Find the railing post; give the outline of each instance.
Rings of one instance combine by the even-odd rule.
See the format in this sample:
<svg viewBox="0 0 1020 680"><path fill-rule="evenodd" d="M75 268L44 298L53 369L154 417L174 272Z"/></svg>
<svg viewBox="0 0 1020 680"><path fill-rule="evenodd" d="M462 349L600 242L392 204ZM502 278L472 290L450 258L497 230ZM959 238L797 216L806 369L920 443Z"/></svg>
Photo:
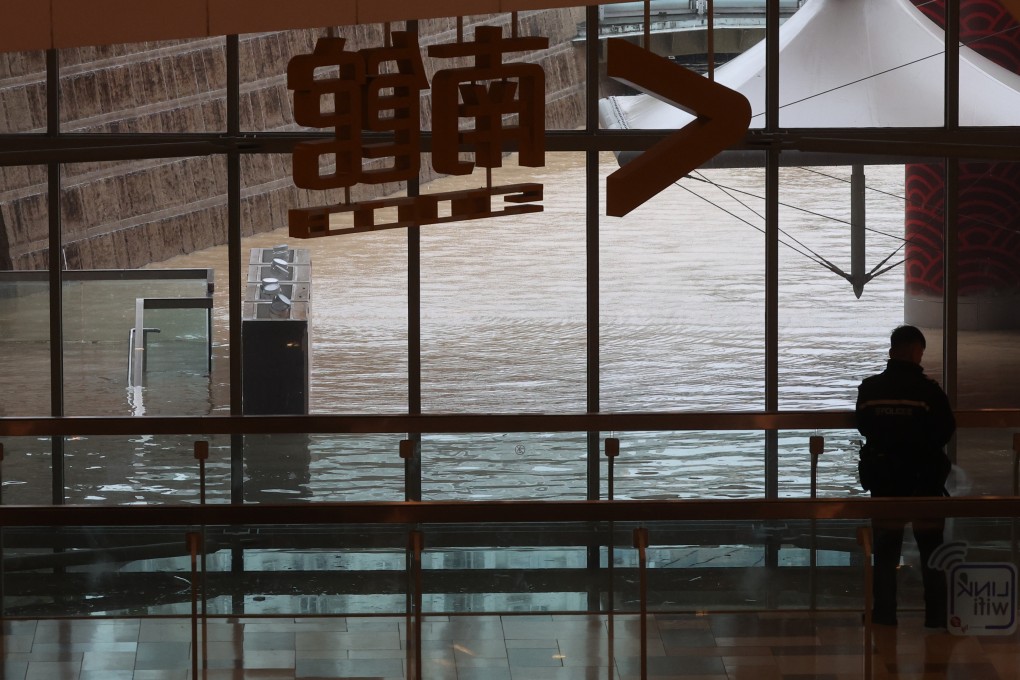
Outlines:
<svg viewBox="0 0 1020 680"><path fill-rule="evenodd" d="M206 582L207 574L207 559L205 547L205 528L204 524L201 528L201 544L203 548L200 553L201 565L201 612L202 634L202 654L203 670L207 668L208 663L207 596ZM209 453L209 442L205 440L199 440L194 443L194 456L199 462L200 492L200 505L206 505L206 463Z"/></svg>
<svg viewBox="0 0 1020 680"><path fill-rule="evenodd" d="M607 458L608 467L607 472L608 494L608 500L614 500L614 467L615 459L619 456L620 448L620 439L613 437L607 437L605 440L605 454Z"/></svg>
<svg viewBox="0 0 1020 680"><path fill-rule="evenodd" d="M647 680L647 655L647 562L646 551L648 544L648 534L646 526L634 529L634 544L638 552L639 584L640 624L639 628L640 640L640 680Z"/></svg>
<svg viewBox="0 0 1020 680"><path fill-rule="evenodd" d="M196 532L187 532L186 540L190 553L191 577L191 630L192 672L191 677L197 680L198 676L199 643L198 632L198 579L197 556L199 547L200 535Z"/></svg>
<svg viewBox="0 0 1020 680"><path fill-rule="evenodd" d="M608 590L607 588L608 606L607 631L608 638L607 643L609 672L611 676L615 671L614 649L615 641L615 585L614 581L615 551L615 524L611 519L608 523L607 558ZM608 500L614 500L614 464L620 450L620 442L618 438L608 436L605 440L605 454L607 458L607 466Z"/></svg>
<svg viewBox="0 0 1020 680"><path fill-rule="evenodd" d="M406 652L407 676L409 680L422 680L422 652L421 648L422 636L422 581L421 556L423 549L423 535L421 531L413 530L409 535L406 561L408 572L408 591L406 607L406 628L408 636Z"/></svg>
<svg viewBox="0 0 1020 680"><path fill-rule="evenodd" d="M5 533L2 526L0 526L0 622L5 618L5 591L4 584L6 577L3 565L5 548ZM2 495L3 483L2 465L4 457L4 445L0 441L0 505L4 504L3 503Z"/></svg>
<svg viewBox="0 0 1020 680"><path fill-rule="evenodd" d="M1020 432L1013 433L1013 449L1014 453L1013 462L1013 496L1020 496ZM1017 518L1014 516L1011 520L1011 561L1015 564L1017 561L1018 552L1017 539Z"/></svg>
<svg viewBox="0 0 1020 680"><path fill-rule="evenodd" d="M415 435L413 439L402 439L399 443L399 456L404 462L404 501L421 501L421 484L420 435Z"/></svg>
<svg viewBox="0 0 1020 680"><path fill-rule="evenodd" d="M810 521L810 560L809 575L810 585L809 590L811 611L817 607L817 580L816 576L817 562L817 521L813 516ZM809 450L811 457L811 476L810 497L813 501L817 496L817 473L819 456L824 452L824 437L816 435L809 438Z"/></svg>
<svg viewBox="0 0 1020 680"><path fill-rule="evenodd" d="M1015 496L1020 495L1020 432L1015 432L1013 435L1013 449L1014 453L1013 464L1013 495Z"/></svg>
<svg viewBox="0 0 1020 680"><path fill-rule="evenodd" d="M199 461L200 500L200 505L205 505L206 501L206 463L209 453L209 442L204 440L194 442L194 458Z"/></svg>
<svg viewBox="0 0 1020 680"><path fill-rule="evenodd" d="M863 614L864 628L863 654L864 658L864 679L869 680L873 677L872 662L872 635L873 631L872 622L873 598L872 533L871 527L862 527L857 529L857 541L862 547L864 555L864 610Z"/></svg>
<svg viewBox="0 0 1020 680"><path fill-rule="evenodd" d="M816 498L817 492L817 478L818 458L824 451L824 437L819 435L814 435L809 438L809 449L811 456L811 463L810 496L812 499Z"/></svg>

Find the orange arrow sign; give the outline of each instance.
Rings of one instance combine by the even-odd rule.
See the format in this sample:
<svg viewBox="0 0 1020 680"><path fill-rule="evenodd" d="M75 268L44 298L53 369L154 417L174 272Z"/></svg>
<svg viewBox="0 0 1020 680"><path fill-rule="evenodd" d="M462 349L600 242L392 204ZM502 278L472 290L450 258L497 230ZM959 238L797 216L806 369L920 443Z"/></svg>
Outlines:
<svg viewBox="0 0 1020 680"><path fill-rule="evenodd" d="M606 187L608 215L622 217L723 150L741 140L748 129L751 117L750 104L743 95L619 38L607 40L607 75L694 115L695 119L607 177Z"/></svg>

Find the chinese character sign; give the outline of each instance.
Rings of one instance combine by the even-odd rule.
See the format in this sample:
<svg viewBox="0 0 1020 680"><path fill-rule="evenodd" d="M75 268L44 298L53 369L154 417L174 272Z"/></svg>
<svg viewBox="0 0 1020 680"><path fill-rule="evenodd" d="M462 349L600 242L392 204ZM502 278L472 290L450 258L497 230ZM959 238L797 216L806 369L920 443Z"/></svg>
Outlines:
<svg viewBox="0 0 1020 680"><path fill-rule="evenodd" d="M443 59L474 57L472 66L437 71L433 79L433 168L441 174L470 175L476 164L487 169L485 188L356 202L345 201L341 204L290 210L290 236L303 238L542 211L542 185L529 183L493 187L490 169L502 166L504 142L516 143L520 165L535 167L544 165L544 71L535 64L504 62L506 53L547 48L548 40L538 37L504 39L499 27L478 27L474 42L431 46L429 55ZM359 183L380 184L417 179L420 168L420 93L429 88L416 33L394 31L390 45L347 52L344 38L320 38L312 54L295 56L287 66L288 87L294 91L294 120L303 126L334 129L334 138L296 144L293 155L293 175L296 186L313 190L348 189ZM329 215L352 212L353 226L332 228ZM376 210L397 207L397 221L376 223ZM504 196L502 210L492 210L493 196ZM473 154L474 162L460 160L462 150Z"/></svg>
<svg viewBox="0 0 1020 680"><path fill-rule="evenodd" d="M288 65L287 74L288 88L294 90L294 114L296 123L310 127L335 127L337 131L335 139L310 142L296 145L293 156L293 175L296 185L302 188L321 190L352 186L358 182L360 175L361 115L360 92L365 81L364 65L357 55L344 51L345 38L325 38L318 40L314 54L295 56ZM327 175L320 174L320 156L331 155L335 160L335 171ZM328 68L335 68L338 72L329 77L316 77L316 71ZM323 112L322 107L332 96L332 110Z"/></svg>
<svg viewBox="0 0 1020 680"><path fill-rule="evenodd" d="M549 45L546 38L522 38L504 39L499 27L478 27L475 32L476 42L433 46L429 50L429 55L444 58L474 56L475 66L439 71L433 79L433 127L434 135L433 166L437 171L449 174L468 174L473 170L474 164L459 161L457 151L462 142L474 149L476 164L486 168L501 167L503 138L517 139L520 165L536 167L544 165L544 71L536 64L502 64L502 57L506 52L541 49ZM474 129L461 132L460 121L464 118L474 119ZM503 120L508 113L518 116L518 124L504 127ZM458 106L458 92L462 103Z"/></svg>
<svg viewBox="0 0 1020 680"><path fill-rule="evenodd" d="M365 50L355 53L344 51L345 38L320 38L313 54L294 57L288 65L288 87L294 90L294 113L296 122L309 127L335 127L335 139L304 143L296 145L293 160L295 185L310 189L329 189L346 188L361 182L378 183L401 181L417 177L419 166L419 131L420 91L428 87L415 34L401 32L393 34L393 46ZM363 144L362 130L393 133L393 141L388 143ZM390 164L386 168L362 172L362 158L390 158ZM324 154L335 157L335 172L323 175L320 170L320 159ZM323 114L322 108L331 95L333 99L332 110ZM384 72L384 64L396 64L395 72ZM329 68L330 77L317 76L318 71Z"/></svg>
<svg viewBox="0 0 1020 680"><path fill-rule="evenodd" d="M388 158L392 161L388 168L365 172L362 180L371 183L384 183L417 178L420 165L420 92L429 88L416 35L408 32L394 32L392 38L394 46L363 50L366 72L363 106L363 129L376 132L390 132L394 135L391 143L362 144L362 157L371 159ZM396 73L383 72L383 65L389 63L396 64Z"/></svg>

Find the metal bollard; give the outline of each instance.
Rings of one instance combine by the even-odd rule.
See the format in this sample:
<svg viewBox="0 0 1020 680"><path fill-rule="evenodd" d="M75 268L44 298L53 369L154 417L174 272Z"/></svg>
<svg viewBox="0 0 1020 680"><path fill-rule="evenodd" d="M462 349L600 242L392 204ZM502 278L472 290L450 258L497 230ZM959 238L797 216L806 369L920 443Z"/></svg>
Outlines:
<svg viewBox="0 0 1020 680"><path fill-rule="evenodd" d="M614 500L614 477L615 459L619 456L620 448L620 439L613 437L609 437L605 439L605 454L608 460L607 482L608 484L608 500Z"/></svg>
<svg viewBox="0 0 1020 680"><path fill-rule="evenodd" d="M409 438L400 440L398 451L404 465L403 485L404 501L422 501L422 473L421 446L422 442L420 433L411 433Z"/></svg>
<svg viewBox="0 0 1020 680"><path fill-rule="evenodd" d="M648 669L647 628L647 561L646 550L648 546L648 532L646 527L639 527L634 530L634 544L638 552L639 583L640 621L640 680L647 680Z"/></svg>
<svg viewBox="0 0 1020 680"><path fill-rule="evenodd" d="M1014 452L1013 469L1013 496L1020 496L1020 433L1013 433L1013 448ZM1018 555L1017 534L1017 518L1013 517L1011 521L1011 560L1016 564Z"/></svg>
<svg viewBox="0 0 1020 680"><path fill-rule="evenodd" d="M422 680L422 578L421 557L423 550L424 537L421 531L414 530L409 533L406 562L408 571L408 600L406 604L406 628L408 637L406 648L407 677L411 680Z"/></svg>
<svg viewBox="0 0 1020 680"><path fill-rule="evenodd" d="M810 554L809 577L809 594L810 606L813 611L817 604L817 522L813 516L810 521ZM818 458L824 451L824 437L817 435L809 437L809 451L811 455L811 480L810 495L811 499L815 499L817 495L817 480Z"/></svg>
<svg viewBox="0 0 1020 680"><path fill-rule="evenodd" d="M413 442L408 439L402 439L399 443L399 454L400 458L407 460L412 458L414 454Z"/></svg>
<svg viewBox="0 0 1020 680"><path fill-rule="evenodd" d="M200 504L203 505L206 503L206 464L209 454L209 442L204 440L194 442L194 458L199 461L200 489Z"/></svg>
<svg viewBox="0 0 1020 680"><path fill-rule="evenodd" d="M862 546L864 555L864 609L863 616L865 632L863 645L864 669L864 680L872 680L872 635L873 583L873 569L872 564L873 542L872 531L870 527L859 527L857 531L857 541Z"/></svg>
<svg viewBox="0 0 1020 680"><path fill-rule="evenodd" d="M1015 432L1013 435L1013 449L1014 453L1013 476L1013 495L1015 496L1020 495L1020 432Z"/></svg>
<svg viewBox="0 0 1020 680"><path fill-rule="evenodd" d="M198 603L199 595L197 557L201 536L196 532L188 532L185 537L190 553L191 577L191 638L192 660L192 678L198 678L199 641L198 630Z"/></svg>
<svg viewBox="0 0 1020 680"><path fill-rule="evenodd" d="M6 577L3 566L4 550L5 537L3 527L0 525L0 622L5 618L5 589L4 584ZM0 506L3 502L2 497L3 478L2 471L2 464L4 457L4 445L0 441Z"/></svg>
<svg viewBox="0 0 1020 680"><path fill-rule="evenodd" d="M818 458L824 451L824 437L817 435L809 437L809 449L811 456L811 483L810 492L812 500L816 497L817 489L817 472Z"/></svg>
<svg viewBox="0 0 1020 680"><path fill-rule="evenodd" d="M200 556L201 566L201 588L202 592L201 603L202 643L202 651L203 669L207 668L208 662L208 645L206 581L207 571L207 558L205 548L205 528L203 524L199 538L203 549ZM205 440L199 440L194 443L194 458L199 461L200 489L200 505L206 505L206 464L209 454L209 442Z"/></svg>

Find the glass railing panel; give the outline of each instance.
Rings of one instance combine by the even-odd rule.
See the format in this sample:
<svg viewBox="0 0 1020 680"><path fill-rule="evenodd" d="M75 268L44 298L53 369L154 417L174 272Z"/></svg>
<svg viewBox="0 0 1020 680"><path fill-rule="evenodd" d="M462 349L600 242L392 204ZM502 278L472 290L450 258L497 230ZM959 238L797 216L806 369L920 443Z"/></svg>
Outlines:
<svg viewBox="0 0 1020 680"><path fill-rule="evenodd" d="M1020 527L1016 518L967 518L960 517L946 519L945 544L933 554L932 562L945 573L948 593L948 630L955 635L1002 637L1014 631L1017 623L1017 603L1016 596ZM912 598L911 603L923 602L919 567L912 579L916 593ZM907 553L912 565L917 558ZM898 571L902 583L902 566Z"/></svg>
<svg viewBox="0 0 1020 680"><path fill-rule="evenodd" d="M190 275L183 272L76 272L69 274L64 286L64 402L67 415L206 415L214 410L213 386L209 375L212 349L209 337L211 316L207 307L211 273L196 269ZM158 383L144 390L152 353L156 355L152 365ZM180 372L159 384L159 373ZM132 356L139 353L146 357L132 365ZM191 302L192 308L164 308ZM167 354L179 354L167 367ZM154 353L145 351L151 342ZM134 342L139 329L143 337Z"/></svg>
<svg viewBox="0 0 1020 680"><path fill-rule="evenodd" d="M661 522L634 527L646 532L645 569L646 591L644 595L647 609L655 611L701 611L762 608L771 597L774 584L765 569L767 549L774 540L763 522L725 522L707 520L694 522ZM641 577L640 551L632 548L621 568L629 571L628 579L638 584ZM639 608L641 593L637 591L634 607Z"/></svg>
<svg viewBox="0 0 1020 680"><path fill-rule="evenodd" d="M605 606L611 572L596 567L605 562L609 536L607 523L534 523L528 524L448 525L423 527L424 550L422 555L423 611L431 614L472 612L476 613L571 612L597 611ZM618 540L627 540L624 533Z"/></svg>
<svg viewBox="0 0 1020 680"><path fill-rule="evenodd" d="M64 438L65 502L73 504L138 505L192 503L200 503L202 482L202 467L195 456L195 441L208 441L209 456L205 464L206 503L227 503L231 496L230 436L147 435L127 436L106 436L76 436Z"/></svg>
<svg viewBox="0 0 1020 680"><path fill-rule="evenodd" d="M139 616L166 614L186 615L191 613L191 589L193 583L189 542L186 538L189 527L9 527L2 530L3 581L3 615L13 617L43 618L128 615Z"/></svg>
<svg viewBox="0 0 1020 680"><path fill-rule="evenodd" d="M620 439L620 453L611 464L604 455L601 461L603 488L608 499L609 480L612 475L612 498L619 500L633 499L760 498L765 494L764 471L765 438L763 433L754 431L684 431L680 432L636 432L612 433Z"/></svg>
<svg viewBox="0 0 1020 680"><path fill-rule="evenodd" d="M424 615L557 613L631 615L643 613L715 615L728 612L861 612L865 605L865 551L858 530L871 527L868 519L702 519L648 522L551 522L455 524L260 525L191 527L7 528L2 532L4 615L42 618L59 616L190 614L194 584L202 611L213 616L399 616L411 609ZM1014 596L1019 535L1016 518L954 517L945 520L944 543L930 560L950 584L950 613L978 628L1004 613L996 598ZM908 531L897 572L899 612L905 628L922 621L921 559ZM972 634L952 622L957 635ZM980 578L991 584L978 592ZM886 512L886 525L897 520ZM984 634L1003 634L985 627Z"/></svg>
<svg viewBox="0 0 1020 680"><path fill-rule="evenodd" d="M363 525L355 527L186 527L6 528L2 533L4 615L24 617L192 615L193 585L198 612L211 616L259 616L404 615L407 605L407 560L408 532L404 527ZM192 564L192 543L187 534L194 534L195 558Z"/></svg>
<svg viewBox="0 0 1020 680"><path fill-rule="evenodd" d="M338 615L404 615L408 601L408 554L410 529L404 525L351 525L211 527L206 531L207 542L231 557L231 561L219 560L206 576L209 602L218 611L236 616L286 615L293 616Z"/></svg>
<svg viewBox="0 0 1020 680"><path fill-rule="evenodd" d="M816 608L861 610L862 553L855 536L861 521L705 520L683 522L507 525L425 527L423 564L427 613L559 611L596 611L633 614L641 611L644 596L646 610L660 612L749 611ZM641 571L640 532L646 536L644 577Z"/></svg>
<svg viewBox="0 0 1020 680"><path fill-rule="evenodd" d="M583 500L586 495L587 436L581 433L494 433L462 435L426 435L422 437L422 500Z"/></svg>
<svg viewBox="0 0 1020 680"><path fill-rule="evenodd" d="M71 272L64 276L64 342L86 342L124 340L134 323L137 298L179 298L206 297L208 290L207 279L202 270L195 270L194 276L186 279L175 278L180 275L172 272L147 271L143 273L133 270L122 272Z"/></svg>
<svg viewBox="0 0 1020 680"><path fill-rule="evenodd" d="M1006 429L961 428L957 430L955 442L955 462L946 487L952 496L984 495L999 496L1020 495L1017 462L1020 451L1014 451L1015 430Z"/></svg>
<svg viewBox="0 0 1020 680"><path fill-rule="evenodd" d="M218 406L211 378L212 362L211 307L204 307L196 303L210 303L203 297L190 299L197 304L195 308L148 308L141 312L141 318L136 314L129 372L129 400L132 415L201 415L213 413ZM181 300L150 300L144 305L179 304ZM135 356L139 351L143 355L140 361Z"/></svg>
<svg viewBox="0 0 1020 680"><path fill-rule="evenodd" d="M781 586L769 608L787 609L794 608L833 610L857 610L863 607L864 590L863 551L857 539L857 531L868 524L866 520L798 520L771 523L768 527L776 553L777 574L782 574Z"/></svg>

